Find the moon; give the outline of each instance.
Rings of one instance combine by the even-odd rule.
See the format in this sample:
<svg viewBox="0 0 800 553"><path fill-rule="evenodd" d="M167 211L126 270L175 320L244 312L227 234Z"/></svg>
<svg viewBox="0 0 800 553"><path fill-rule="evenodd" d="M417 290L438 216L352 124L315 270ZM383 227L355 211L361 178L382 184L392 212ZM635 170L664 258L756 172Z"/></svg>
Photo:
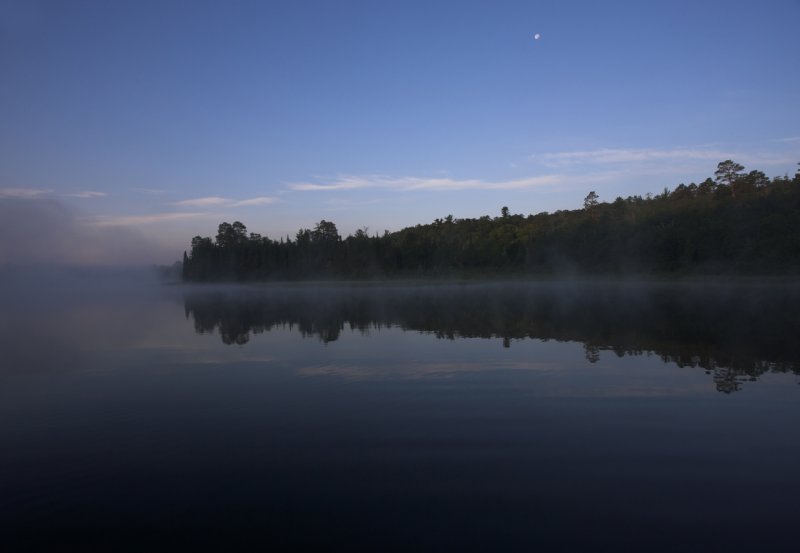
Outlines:
<svg viewBox="0 0 800 553"><path fill-rule="evenodd" d="M533 37L535 40L539 40L541 38L541 34L539 33L535 33L533 36Z"/></svg>

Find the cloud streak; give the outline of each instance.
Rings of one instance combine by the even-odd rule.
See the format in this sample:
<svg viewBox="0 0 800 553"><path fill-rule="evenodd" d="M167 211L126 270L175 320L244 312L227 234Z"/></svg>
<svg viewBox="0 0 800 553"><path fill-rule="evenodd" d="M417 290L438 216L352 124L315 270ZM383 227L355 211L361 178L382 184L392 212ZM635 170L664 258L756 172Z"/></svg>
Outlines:
<svg viewBox="0 0 800 553"><path fill-rule="evenodd" d="M97 227L118 226L134 226L153 223L168 222L194 219L211 218L215 215L203 212L169 212L165 213L138 215L120 216L99 216L92 218L83 219L82 221L89 225Z"/></svg>
<svg viewBox="0 0 800 553"><path fill-rule="evenodd" d="M278 202L279 200L274 197L262 196L234 202L229 207L244 207L249 206L270 205Z"/></svg>
<svg viewBox="0 0 800 553"><path fill-rule="evenodd" d="M237 207L268 205L276 203L279 201L276 197L263 196L242 200L237 200L215 196L196 198L176 202L171 204L180 207Z"/></svg>
<svg viewBox="0 0 800 553"><path fill-rule="evenodd" d="M52 193L52 190L48 189L17 188L16 188L0 188L0 198L21 199L32 199L41 198Z"/></svg>
<svg viewBox="0 0 800 553"><path fill-rule="evenodd" d="M565 178L561 175L543 175L510 180L491 181L475 179L431 178L406 176L402 177L395 177L384 175L340 175L328 181L291 183L289 189L296 191L342 191L360 189L382 189L406 192L423 190L436 191L493 190L504 190L523 189L539 187L556 186L565 182Z"/></svg>
<svg viewBox="0 0 800 553"><path fill-rule="evenodd" d="M680 148L656 149L606 148L591 150L555 152L531 155L531 159L549 167L562 169L592 165L627 164L699 161L718 162L728 159L733 159L744 163L766 165L791 163L792 159L784 155L773 153L753 153L697 147L678 147Z"/></svg>
<svg viewBox="0 0 800 553"><path fill-rule="evenodd" d="M83 191L72 193L63 194L67 197L84 198L91 198L104 197L108 195L108 194L104 192L87 190Z"/></svg>
<svg viewBox="0 0 800 553"><path fill-rule="evenodd" d="M0 188L0 198L7 199L42 199L55 196L78 198L94 198L107 196L107 193L98 191L86 190L69 193L56 192L52 189L23 188L21 187L11 187L9 188Z"/></svg>

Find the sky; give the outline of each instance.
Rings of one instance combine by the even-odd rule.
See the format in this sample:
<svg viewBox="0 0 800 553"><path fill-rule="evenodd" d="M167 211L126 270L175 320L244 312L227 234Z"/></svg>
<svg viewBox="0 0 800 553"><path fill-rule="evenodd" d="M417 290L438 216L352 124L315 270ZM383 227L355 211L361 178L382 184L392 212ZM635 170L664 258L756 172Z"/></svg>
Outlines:
<svg viewBox="0 0 800 553"><path fill-rule="evenodd" d="M445 217L498 216L502 207L524 214L579 208L590 190L606 201L704 180L727 158L772 176L793 175L800 160L799 0L627 2L568 1L218 1L88 1L0 0L0 264L22 259L82 263L169 263L180 258L194 235L214 236L219 222L239 220L250 230L277 240L323 220L334 221L343 236L362 228L381 233Z"/></svg>

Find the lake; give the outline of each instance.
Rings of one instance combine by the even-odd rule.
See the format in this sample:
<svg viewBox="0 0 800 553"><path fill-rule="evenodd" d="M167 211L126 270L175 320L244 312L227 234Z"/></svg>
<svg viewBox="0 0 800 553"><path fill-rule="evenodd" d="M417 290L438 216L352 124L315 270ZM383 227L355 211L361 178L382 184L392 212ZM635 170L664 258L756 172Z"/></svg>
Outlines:
<svg viewBox="0 0 800 553"><path fill-rule="evenodd" d="M800 285L766 282L702 283L615 282L290 284L226 286L147 286L118 274L102 279L1 279L0 463L1 550L155 551L180 549L253 550L310 546L316 549L558 551L795 551L800 463Z"/></svg>

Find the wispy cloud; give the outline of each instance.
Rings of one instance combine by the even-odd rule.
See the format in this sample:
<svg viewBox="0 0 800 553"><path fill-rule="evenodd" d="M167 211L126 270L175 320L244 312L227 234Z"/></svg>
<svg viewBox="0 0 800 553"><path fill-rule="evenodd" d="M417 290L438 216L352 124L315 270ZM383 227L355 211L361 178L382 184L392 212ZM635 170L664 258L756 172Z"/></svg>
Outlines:
<svg viewBox="0 0 800 553"><path fill-rule="evenodd" d="M214 215L202 212L174 212L170 213L165 213L123 216L99 216L92 218L83 219L82 221L93 226L133 226L152 223L166 222L214 217Z"/></svg>
<svg viewBox="0 0 800 553"><path fill-rule="evenodd" d="M689 162L693 161L718 162L727 159L733 159L743 163L764 165L781 164L791 162L791 158L782 153L774 152L755 152L726 150L710 147L676 147L678 148L655 149L603 148L592 150L568 151L534 154L530 158L541 163L546 166L560 169L590 165L633 164L668 162Z"/></svg>
<svg viewBox="0 0 800 553"><path fill-rule="evenodd" d="M384 203L387 201L382 198L371 199L367 200L356 200L340 197L328 198L324 203L330 207L345 208L361 206L366 206Z"/></svg>
<svg viewBox="0 0 800 553"><path fill-rule="evenodd" d="M175 202L173 205L184 207L203 207L223 205L230 203L232 200L220 197L205 197L201 198L192 199Z"/></svg>
<svg viewBox="0 0 800 553"><path fill-rule="evenodd" d="M280 200L274 197L262 196L234 202L229 207L242 207L247 206L268 205L276 203Z"/></svg>
<svg viewBox="0 0 800 553"><path fill-rule="evenodd" d="M729 153L715 150L699 150L684 148L660 150L656 149L619 149L604 148L595 150L581 151L573 151L536 154L530 157L549 166L561 167L580 164L601 164L620 163L643 162L676 159L707 160L716 160L729 155Z"/></svg>
<svg viewBox="0 0 800 553"><path fill-rule="evenodd" d="M772 140L771 142L780 143L793 143L800 142L800 136L795 136L791 137L786 137Z"/></svg>
<svg viewBox="0 0 800 553"><path fill-rule="evenodd" d="M208 207L212 206L231 207L240 207L276 204L279 200L274 197L263 196L242 200L237 200L214 196L179 201L172 204L181 207Z"/></svg>
<svg viewBox="0 0 800 553"><path fill-rule="evenodd" d="M732 159L747 166L756 168L794 164L797 153L783 148L769 147L769 143L795 144L797 137L787 137L779 140L734 147L717 144L707 144L658 148L602 148L586 150L547 152L534 154L527 158L543 166L542 174L507 180L457 179L446 173L429 176L396 176L381 174L340 174L334 177L317 177L307 181L290 183L287 188L292 191L344 192L355 190L385 190L405 192L418 191L518 190L539 188L554 189L598 183L629 180L636 177L695 173L712 171L716 164L727 159ZM519 169L516 163L511 163L511 169Z"/></svg>
<svg viewBox="0 0 800 553"><path fill-rule="evenodd" d="M104 192L85 190L87 191L81 191L73 193L65 193L64 196L68 197L85 198L89 198L104 197L108 195Z"/></svg>
<svg viewBox="0 0 800 553"><path fill-rule="evenodd" d="M0 188L0 198L7 198L30 199L40 198L48 195L52 193L52 190L46 189L16 188Z"/></svg>
<svg viewBox="0 0 800 553"><path fill-rule="evenodd" d="M420 190L443 191L482 190L499 190L520 189L549 186L555 186L563 183L565 178L561 175L543 175L510 180L490 181L478 179L432 178L406 176L402 177L395 177L384 175L340 175L330 180L320 179L320 182L303 182L290 184L289 188L296 191L337 191L359 189L385 189L399 191L416 191Z"/></svg>

